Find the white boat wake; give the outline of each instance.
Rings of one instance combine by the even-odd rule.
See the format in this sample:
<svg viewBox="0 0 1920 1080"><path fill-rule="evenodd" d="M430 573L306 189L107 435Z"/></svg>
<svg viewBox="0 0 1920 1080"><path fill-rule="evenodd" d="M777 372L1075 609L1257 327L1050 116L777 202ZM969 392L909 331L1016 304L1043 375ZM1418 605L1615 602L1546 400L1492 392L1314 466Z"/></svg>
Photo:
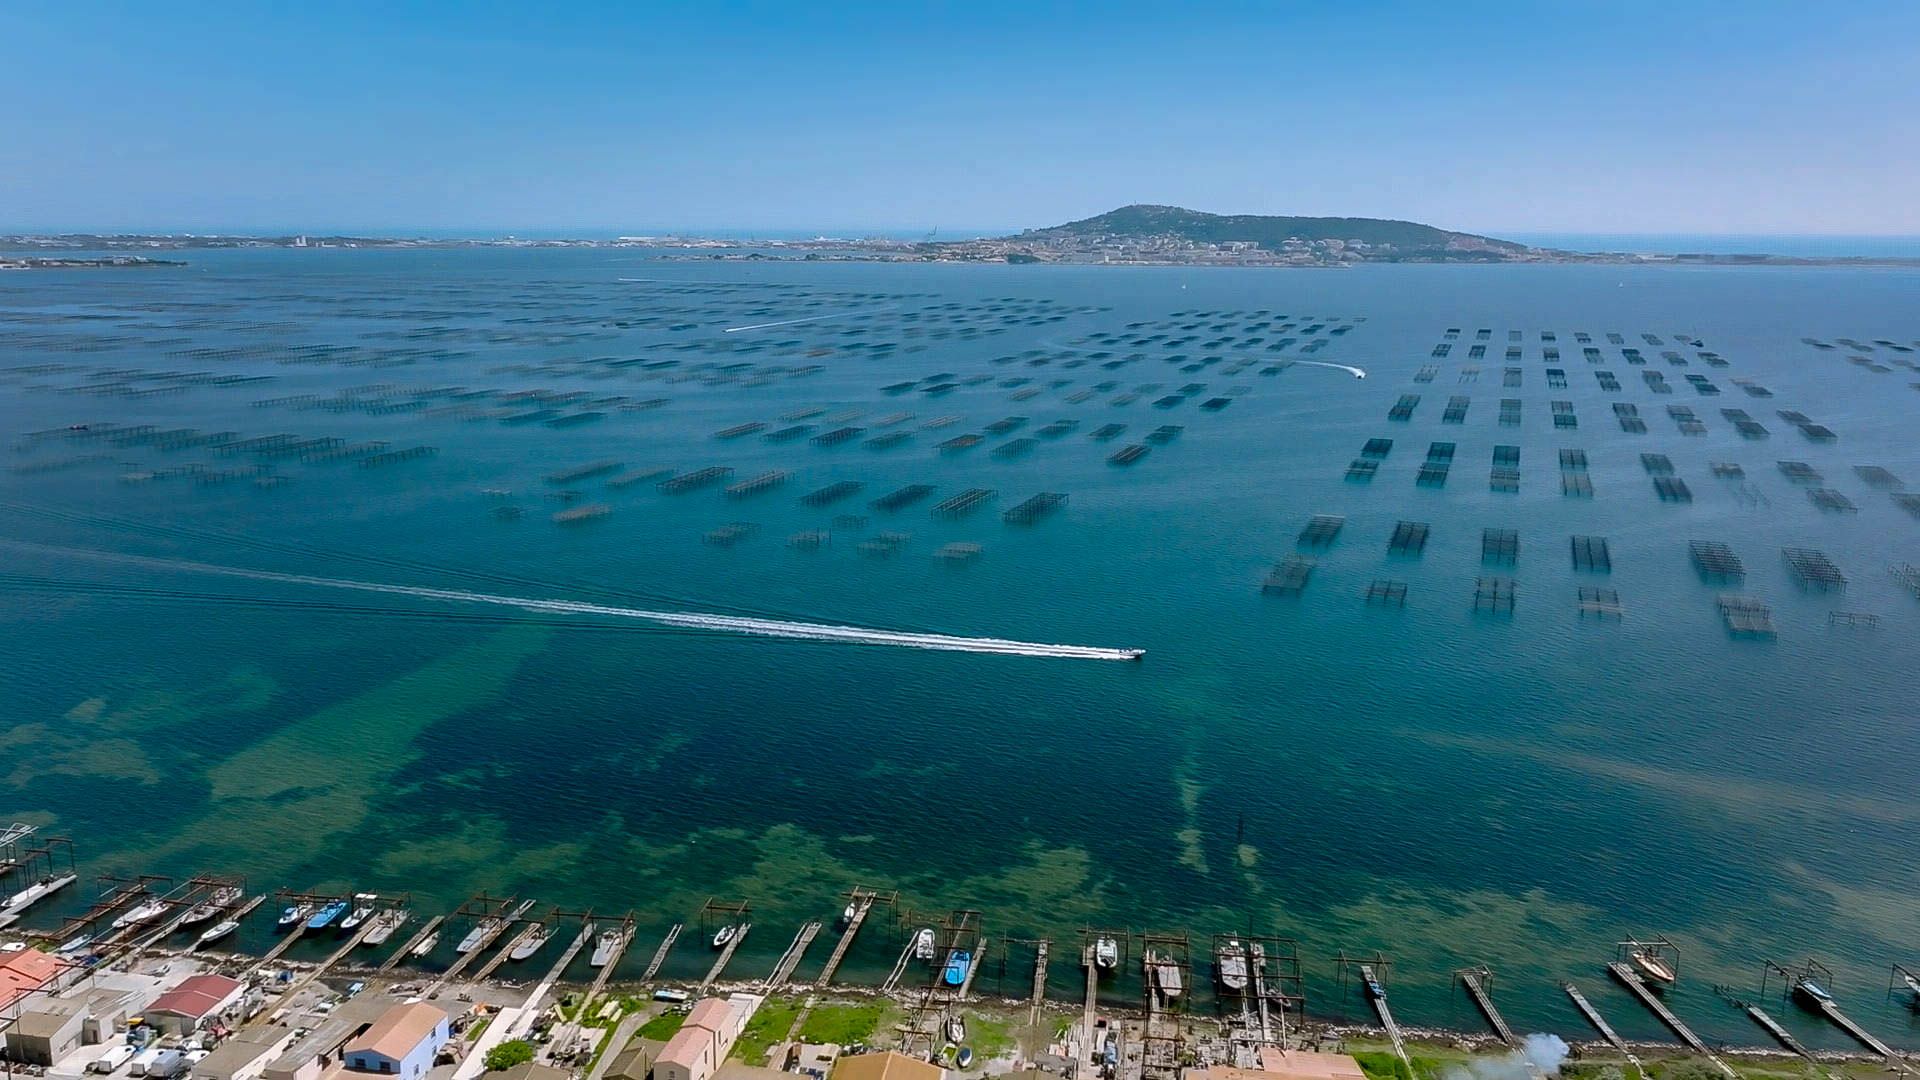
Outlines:
<svg viewBox="0 0 1920 1080"><path fill-rule="evenodd" d="M455 603L506 606L534 612L599 616L644 621L671 627L793 639L1046 658L1136 662L1144 656L1144 650L1019 641L1010 639L905 631L709 613L664 611L575 601L510 596L462 590L340 579L79 549L60 548L9 540L9 546L19 546L96 559L260 581L410 597Z"/></svg>
<svg viewBox="0 0 1920 1080"><path fill-rule="evenodd" d="M1355 366L1330 362L1307 360L1291 360L1289 364L1326 367L1349 372L1357 379L1364 379L1368 376L1365 370Z"/></svg>

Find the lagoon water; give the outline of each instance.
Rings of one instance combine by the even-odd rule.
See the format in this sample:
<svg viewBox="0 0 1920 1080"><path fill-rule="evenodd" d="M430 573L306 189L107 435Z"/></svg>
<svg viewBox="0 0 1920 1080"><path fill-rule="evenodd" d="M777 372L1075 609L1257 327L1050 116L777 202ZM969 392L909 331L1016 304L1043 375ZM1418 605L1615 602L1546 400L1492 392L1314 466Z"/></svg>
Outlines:
<svg viewBox="0 0 1920 1080"><path fill-rule="evenodd" d="M83 871L242 872L254 887L379 887L443 909L480 890L637 915L636 973L661 931L713 896L751 901L755 927L733 970L763 971L801 920L828 916L854 883L896 889L915 913L978 908L992 938L1075 940L1085 926L1190 931L1199 965L1214 932L1274 933L1299 940L1312 1012L1362 1016L1330 957L1384 950L1404 1023L1478 1027L1450 972L1485 962L1517 1027L1586 1034L1558 985L1573 978L1629 1036L1663 1033L1602 971L1623 936L1666 933L1684 948L1675 1008L1712 1039L1764 1040L1710 985L1756 990L1763 961L1823 960L1848 1011L1894 1042L1920 1043L1913 1014L1885 997L1887 967L1920 951L1920 755L1914 736L1920 605L1888 569L1920 555L1920 523L1853 469L1876 464L1920 488L1915 351L1809 348L1800 339L1920 340L1919 274L1907 270L1382 266L1335 272L730 262L581 250L194 251L183 270L20 273L0 280L1 573L0 779L9 811L76 841ZM228 577L118 555L447 589L1148 651L1138 665L778 639ZM99 438L110 423L435 446L435 455L374 467ZM604 458L633 468L791 470L786 485L748 499L584 479L569 485L612 514L568 528L552 472ZM1299 597L1263 595L1260 582L1316 513L1347 519ZM809 408L867 430L838 448L713 433ZM1803 592L1781 559L1788 546L1823 550L1850 579L1845 592ZM1731 638L1715 605L1724 590L1771 605L1775 639ZM1687 556L1694 539L1725 540L1746 563L1744 585L1703 583ZM581 423L502 422L538 406L503 395L532 388L617 401L550 405ZM1806 461L1858 511L1822 512L1775 462ZM854 948L846 977L884 974L901 940L885 925ZM1066 510L1032 527L1004 524L1000 511L1041 490L1069 493ZM958 455L933 444L1011 414L1029 424ZM1693 501L1658 499L1640 454L1667 454ZM939 519L930 505L969 486L999 491L985 512ZM1105 457L1163 423L1185 431L1125 469ZM1511 577L1512 615L1474 612L1476 578ZM1063 417L1080 426L1009 460L990 449ZM1593 498L1562 495L1561 448L1585 450ZM1611 573L1575 570L1572 535L1607 537ZM1515 566L1482 565L1482 529L1518 530ZM1495 445L1520 447L1518 492L1488 489ZM865 504L908 482L935 485L932 498L889 515ZM1444 487L1414 483L1434 441L1458 444ZM1345 479L1371 437L1395 440L1370 484ZM1580 587L1616 590L1624 618L1581 617ZM1431 524L1419 556L1387 551L1399 520ZM841 479L865 484L854 498L815 509L799 496ZM1811 1043L1845 1044L1809 1015L1772 1008ZM894 411L913 438L887 450L862 445ZM959 386L942 396L880 388L945 372ZM1374 579L1406 583L1404 609L1363 602ZM1720 409L1747 409L1770 435L1743 440ZM889 559L860 551L881 530L912 534ZM135 371L267 377L228 384L138 376ZM701 541L729 521L759 526L730 548ZM1781 409L1833 429L1834 442L1805 439ZM1058 993L1079 994L1067 949L1056 945ZM965 565L932 557L950 541L983 545ZM1366 380L1323 366L1263 367L1293 358L1359 365ZM165 472L192 464L236 474L217 484ZM1692 407L1706 433L1682 435L1668 405ZM1622 431L1613 403L1636 404L1647 432ZM1833 611L1876 614L1878 627L1832 625ZM1205 389L1164 410L1152 402L1192 381ZM1026 961L1015 951L1004 985L1023 994ZM702 949L682 947L669 970L703 968ZM1401 394L1421 396L1410 421L1387 419ZM833 534L817 551L787 544L807 529ZM1451 396L1471 398L1462 424L1441 421ZM1561 361L1543 361L1540 330L1555 331ZM1577 426L1555 427L1552 402L1570 402Z"/></svg>

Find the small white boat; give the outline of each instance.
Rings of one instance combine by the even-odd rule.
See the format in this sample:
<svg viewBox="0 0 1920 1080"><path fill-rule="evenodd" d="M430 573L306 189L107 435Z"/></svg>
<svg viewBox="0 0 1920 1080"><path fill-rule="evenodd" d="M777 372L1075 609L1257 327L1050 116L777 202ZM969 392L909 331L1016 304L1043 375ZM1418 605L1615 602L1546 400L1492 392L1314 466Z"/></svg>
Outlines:
<svg viewBox="0 0 1920 1080"><path fill-rule="evenodd" d="M208 945L234 932L240 925L237 920L229 919L220 922L202 932L197 939L196 947Z"/></svg>
<svg viewBox="0 0 1920 1080"><path fill-rule="evenodd" d="M356 929L374 914L377 895L370 893L359 893L354 896L351 910L339 925L339 931L350 932Z"/></svg>
<svg viewBox="0 0 1920 1080"><path fill-rule="evenodd" d="M394 908L374 915L374 926L362 940L362 946L378 946L387 942L395 931L410 918L410 913L404 909Z"/></svg>
<svg viewBox="0 0 1920 1080"><path fill-rule="evenodd" d="M963 1042L966 1037L966 1028L964 1020L959 1014L953 1014L948 1017L945 1026L945 1030L948 1041L957 1044Z"/></svg>
<svg viewBox="0 0 1920 1080"><path fill-rule="evenodd" d="M164 913L168 907L165 901L155 899L144 902L118 917L111 924L112 929L121 929L138 926L151 921Z"/></svg>
<svg viewBox="0 0 1920 1080"><path fill-rule="evenodd" d="M191 909L181 920L181 927L191 927L208 921L216 917L240 899L243 894L239 888L232 886L225 886L218 889L204 902Z"/></svg>
<svg viewBox="0 0 1920 1080"><path fill-rule="evenodd" d="M1096 943L1094 953L1095 965L1102 969L1111 970L1117 965L1119 956L1117 942L1112 937L1100 937Z"/></svg>
<svg viewBox="0 0 1920 1080"><path fill-rule="evenodd" d="M712 947L716 949L724 948L733 938L736 932L736 927L730 924L721 927L714 934L712 940Z"/></svg>
<svg viewBox="0 0 1920 1080"><path fill-rule="evenodd" d="M503 924L498 918L487 918L480 921L456 946L456 953L463 955L475 951L499 932Z"/></svg>
<svg viewBox="0 0 1920 1080"><path fill-rule="evenodd" d="M438 943L440 933L436 931L429 934L412 948L411 955L416 958L422 958L428 956L434 949Z"/></svg>
<svg viewBox="0 0 1920 1080"><path fill-rule="evenodd" d="M935 956L935 936L932 928L922 928L916 934L913 947L913 954L916 959L923 962L931 962Z"/></svg>
<svg viewBox="0 0 1920 1080"><path fill-rule="evenodd" d="M1905 974L1903 977L1908 990L1914 995L1916 999L1920 999L1920 979L1916 979L1915 975Z"/></svg>
<svg viewBox="0 0 1920 1080"><path fill-rule="evenodd" d="M610 929L600 933L596 941L595 948L590 959L591 967L604 967L613 959L614 955L621 947L624 941L622 931Z"/></svg>
<svg viewBox="0 0 1920 1080"><path fill-rule="evenodd" d="M1228 990L1239 991L1244 990L1248 981L1247 959L1240 941L1231 938L1218 949L1217 966L1219 980Z"/></svg>
<svg viewBox="0 0 1920 1080"><path fill-rule="evenodd" d="M536 923L519 939L510 952L509 958L514 961L522 961L528 959L541 949L552 935L553 931L543 923Z"/></svg>
<svg viewBox="0 0 1920 1080"><path fill-rule="evenodd" d="M857 905L854 903L849 903L843 911L840 920L843 925L850 925L857 914Z"/></svg>
<svg viewBox="0 0 1920 1080"><path fill-rule="evenodd" d="M1656 955L1643 951L1636 950L1630 954L1630 958L1643 974L1661 986L1673 984L1676 980L1676 974L1666 962Z"/></svg>
<svg viewBox="0 0 1920 1080"><path fill-rule="evenodd" d="M1146 957L1146 962L1155 984L1163 997L1170 999L1177 998L1183 990L1183 981L1179 967L1172 959L1151 953Z"/></svg>
<svg viewBox="0 0 1920 1080"><path fill-rule="evenodd" d="M277 927L282 930L289 930L302 923L312 914L314 907L313 903L303 902L285 908L278 920Z"/></svg>
<svg viewBox="0 0 1920 1080"><path fill-rule="evenodd" d="M84 933L69 940L58 947L56 951L61 954L71 954L83 951L94 941L96 935L89 933Z"/></svg>

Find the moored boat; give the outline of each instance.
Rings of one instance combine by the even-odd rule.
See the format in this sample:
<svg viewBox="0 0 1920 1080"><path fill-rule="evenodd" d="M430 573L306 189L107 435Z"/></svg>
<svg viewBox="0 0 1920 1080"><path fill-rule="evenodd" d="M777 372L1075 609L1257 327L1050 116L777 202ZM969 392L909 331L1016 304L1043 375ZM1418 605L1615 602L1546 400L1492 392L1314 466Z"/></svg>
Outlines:
<svg viewBox="0 0 1920 1080"><path fill-rule="evenodd" d="M1672 984L1676 981L1676 974L1670 965L1660 957L1647 951L1635 950L1630 954L1630 958L1635 966L1654 983L1656 989Z"/></svg>
<svg viewBox="0 0 1920 1080"><path fill-rule="evenodd" d="M1810 979L1802 978L1795 983L1793 987L1795 992L1817 1007L1833 1005L1834 998L1822 987Z"/></svg>
<svg viewBox="0 0 1920 1080"><path fill-rule="evenodd" d="M720 927L714 934L711 941L712 947L716 949L724 948L733 938L736 932L736 927L730 924Z"/></svg>
<svg viewBox="0 0 1920 1080"><path fill-rule="evenodd" d="M964 984L972 962L972 953L966 950L955 950L950 954L943 971L942 979L945 984L952 987L958 987Z"/></svg>
<svg viewBox="0 0 1920 1080"><path fill-rule="evenodd" d="M955 1063L957 1067L964 1070L970 1067L973 1061L974 1056L972 1050L968 1047L961 1046L956 1054Z"/></svg>
<svg viewBox="0 0 1920 1080"><path fill-rule="evenodd" d="M1119 954L1117 942L1114 938L1102 936L1097 940L1094 951L1094 958L1096 966L1104 970L1112 970L1118 963Z"/></svg>
<svg viewBox="0 0 1920 1080"><path fill-rule="evenodd" d="M279 930L289 930L304 920L312 913L314 905L306 902L301 902L284 909L276 924Z"/></svg>
<svg viewBox="0 0 1920 1080"><path fill-rule="evenodd" d="M350 911L350 903L345 900L335 900L323 906L306 921L306 929L314 931L323 929Z"/></svg>
<svg viewBox="0 0 1920 1080"><path fill-rule="evenodd" d="M411 955L416 958L423 958L432 953L439 941L439 932L430 933L413 947Z"/></svg>
<svg viewBox="0 0 1920 1080"><path fill-rule="evenodd" d="M623 943L623 935L619 930L610 929L601 932L596 940L595 947L590 959L591 967L604 967L610 962Z"/></svg>
<svg viewBox="0 0 1920 1080"><path fill-rule="evenodd" d="M198 936L196 947L208 945L234 932L239 927L239 921L227 918L204 931Z"/></svg>
<svg viewBox="0 0 1920 1080"><path fill-rule="evenodd" d="M181 927L191 927L208 921L216 917L240 899L242 893L239 888L232 886L225 886L218 889L204 902L191 909L181 920Z"/></svg>
<svg viewBox="0 0 1920 1080"><path fill-rule="evenodd" d="M963 1042L966 1037L966 1028L964 1018L956 1013L949 1016L946 1020L945 1031L948 1041L957 1044Z"/></svg>
<svg viewBox="0 0 1920 1080"><path fill-rule="evenodd" d="M409 919L411 913L401 908L394 908L376 914L373 918L374 925L362 940L362 946L378 946L388 941L395 930Z"/></svg>
<svg viewBox="0 0 1920 1080"><path fill-rule="evenodd" d="M95 940L95 934L86 933L75 937L62 944L57 948L56 952L65 955L77 953L86 949Z"/></svg>
<svg viewBox="0 0 1920 1080"><path fill-rule="evenodd" d="M924 962L931 962L935 955L935 938L934 931L930 928L922 928L915 935L913 948L915 959Z"/></svg>
<svg viewBox="0 0 1920 1080"><path fill-rule="evenodd" d="M1145 959L1155 985L1163 997L1170 999L1176 998L1183 992L1183 981L1179 967L1171 958L1150 952Z"/></svg>
<svg viewBox="0 0 1920 1080"><path fill-rule="evenodd" d="M374 902L378 899L375 893L361 893L354 896L352 909L340 923L339 928L341 932L351 932L367 921L375 912Z"/></svg>
<svg viewBox="0 0 1920 1080"><path fill-rule="evenodd" d="M141 925L158 917L168 909L165 901L156 899L143 902L115 919L111 924L112 929L122 929Z"/></svg>
<svg viewBox="0 0 1920 1080"><path fill-rule="evenodd" d="M857 914L857 905L854 903L849 903L845 908L842 913L839 920L842 926L850 925Z"/></svg>
<svg viewBox="0 0 1920 1080"><path fill-rule="evenodd" d="M1248 981L1247 959L1242 947L1242 943L1235 939L1231 939L1220 946L1217 956L1217 971L1220 982L1227 988L1234 991L1244 990Z"/></svg>
<svg viewBox="0 0 1920 1080"><path fill-rule="evenodd" d="M514 961L520 961L530 958L543 946L552 935L552 929L542 923L535 923L523 935L512 948L508 958Z"/></svg>
<svg viewBox="0 0 1920 1080"><path fill-rule="evenodd" d="M499 932L504 924L499 919L490 917L480 920L456 946L456 953L464 955L475 951Z"/></svg>

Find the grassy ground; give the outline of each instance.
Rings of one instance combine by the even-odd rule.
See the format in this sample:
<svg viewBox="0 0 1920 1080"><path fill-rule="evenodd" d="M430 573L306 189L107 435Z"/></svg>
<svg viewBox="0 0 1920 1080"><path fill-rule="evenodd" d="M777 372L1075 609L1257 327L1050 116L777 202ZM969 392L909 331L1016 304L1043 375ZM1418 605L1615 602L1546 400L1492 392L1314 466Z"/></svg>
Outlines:
<svg viewBox="0 0 1920 1080"><path fill-rule="evenodd" d="M640 1038L664 1041L668 1040L680 1029L686 1018L686 1013L670 1012L653 1017L639 1028L637 1034Z"/></svg>
<svg viewBox="0 0 1920 1080"><path fill-rule="evenodd" d="M823 1005L814 1007L802 1024L798 1038L810 1043L834 1043L842 1046L869 1042L894 1010L890 1004L882 1002L861 1004Z"/></svg>
<svg viewBox="0 0 1920 1080"><path fill-rule="evenodd" d="M749 1020L729 1056L750 1065L764 1065L767 1054L774 1044L784 1039L801 1009L800 1001L792 998L768 998Z"/></svg>
<svg viewBox="0 0 1920 1080"><path fill-rule="evenodd" d="M1016 1043L1011 1024L1004 1021L986 1018L977 1014L971 1014L966 1017L967 1029L967 1043L973 1050L976 1056L983 1059L995 1057L1014 1048Z"/></svg>

